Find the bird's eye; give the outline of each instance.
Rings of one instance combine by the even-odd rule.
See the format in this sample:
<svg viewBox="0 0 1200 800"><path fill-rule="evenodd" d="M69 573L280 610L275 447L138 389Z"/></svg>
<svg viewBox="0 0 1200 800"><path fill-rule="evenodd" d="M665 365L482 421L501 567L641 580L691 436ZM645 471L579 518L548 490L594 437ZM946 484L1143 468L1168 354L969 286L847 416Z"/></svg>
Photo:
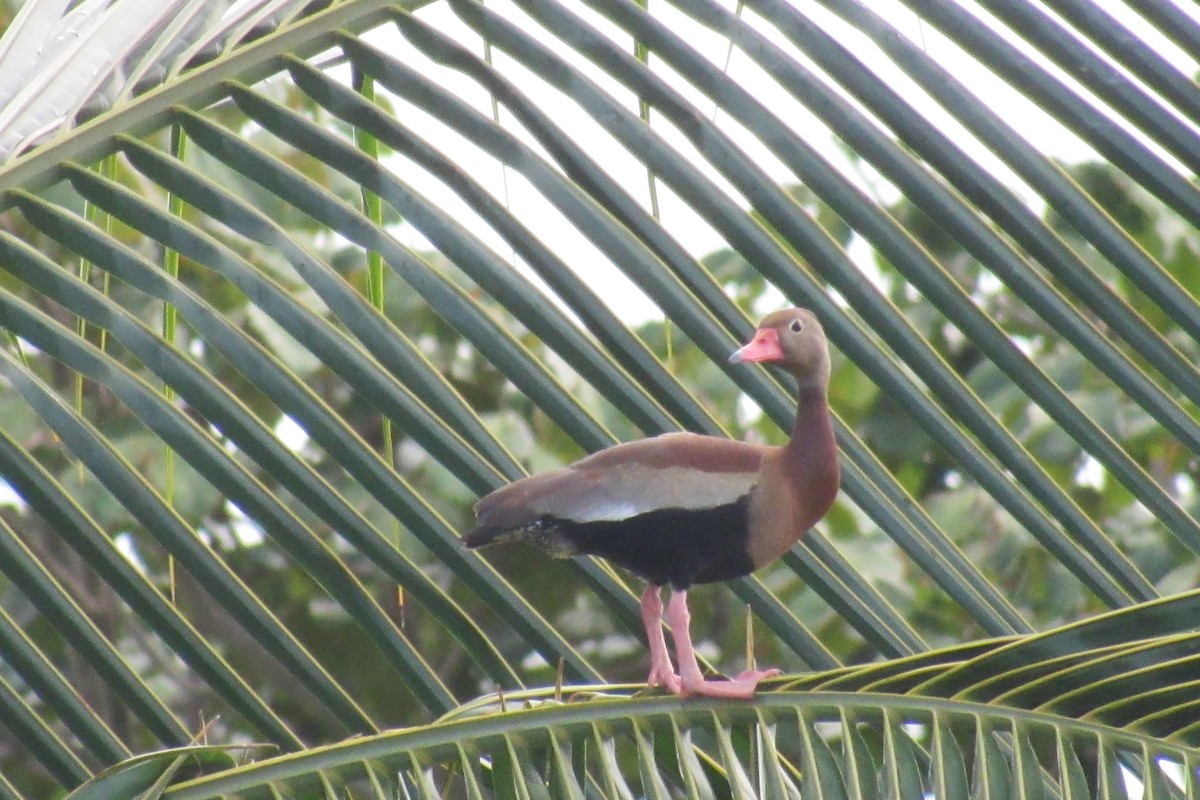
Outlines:
<svg viewBox="0 0 1200 800"><path fill-rule="evenodd" d="M791 332L800 332L802 329L802 323L798 320L796 320L791 323L790 328Z"/></svg>

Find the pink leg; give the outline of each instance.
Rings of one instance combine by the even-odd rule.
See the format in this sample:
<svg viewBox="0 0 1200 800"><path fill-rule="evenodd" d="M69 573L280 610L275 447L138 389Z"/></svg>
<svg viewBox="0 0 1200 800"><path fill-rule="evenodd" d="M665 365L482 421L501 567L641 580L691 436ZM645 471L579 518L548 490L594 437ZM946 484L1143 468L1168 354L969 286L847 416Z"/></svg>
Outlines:
<svg viewBox="0 0 1200 800"><path fill-rule="evenodd" d="M648 686L663 686L672 692L678 694L680 690L680 678L675 673L668 653L661 622L663 607L660 597L660 586L648 584L641 600L641 611L647 637L651 658L651 668L646 682Z"/></svg>
<svg viewBox="0 0 1200 800"><path fill-rule="evenodd" d="M778 669L760 670L749 670L739 675L737 679L730 681L706 681L703 677L698 664L690 637L690 615L687 608L687 591L673 591L667 611L675 643L676 653L680 669L680 696L699 695L747 699L752 698L759 680L781 674Z"/></svg>

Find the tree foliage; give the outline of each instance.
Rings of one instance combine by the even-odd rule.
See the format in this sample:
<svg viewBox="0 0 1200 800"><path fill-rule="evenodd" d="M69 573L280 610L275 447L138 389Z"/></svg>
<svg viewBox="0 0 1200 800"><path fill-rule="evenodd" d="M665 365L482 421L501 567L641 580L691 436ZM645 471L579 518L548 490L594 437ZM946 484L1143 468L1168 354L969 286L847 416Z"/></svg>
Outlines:
<svg viewBox="0 0 1200 800"><path fill-rule="evenodd" d="M981 3L1052 61L1079 69L1074 89L944 2L912 3L923 19L1092 145L1094 157L1059 163L1022 141L1023 119L1003 120L874 9L850 0L821 2L941 103L964 127L952 138L865 65L835 18L779 1L555 4L455 1L418 10L359 0L311 8L42 143L0 167L0 474L9 491L0 510L0 797L263 796L639 797L1122 796L1135 781L1153 798L1195 792L1194 627L1200 529L1196 522L1198 238L1192 145L1159 108L1191 109L1196 86L1144 44L1102 60L1120 26L1071 2L1045 4L1095 41L1096 52L1045 39L1033 6ZM711 669L736 672L748 658L786 670L754 703L684 702L646 690L636 591L629 577L590 559L554 561L519 547L468 555L456 545L477 495L620 440L677 429L780 442L791 421L791 387L776 374L724 363L754 317L787 302L817 309L836 347L832 386L845 490L828 518L783 560L751 578L693 593L694 626ZM781 86L768 104L751 79L712 55L725 49ZM968 142L989 145L1015 176L1002 181L965 151ZM1080 102L1088 91L1111 105L1141 139ZM1196 23L1143 11L1166 35L1189 36ZM788 112L815 120L800 133Z"/></svg>

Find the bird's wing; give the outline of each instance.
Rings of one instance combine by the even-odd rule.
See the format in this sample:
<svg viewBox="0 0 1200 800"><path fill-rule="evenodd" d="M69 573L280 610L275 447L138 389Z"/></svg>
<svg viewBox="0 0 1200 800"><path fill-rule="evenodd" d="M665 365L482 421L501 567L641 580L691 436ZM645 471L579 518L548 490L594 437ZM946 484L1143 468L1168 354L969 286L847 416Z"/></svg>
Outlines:
<svg viewBox="0 0 1200 800"><path fill-rule="evenodd" d="M650 511L669 508L704 509L735 502L755 485L766 447L696 434L674 433L615 446L585 458L568 467L520 480L485 497L475 508L480 524L514 528L548 516L580 522L623 520Z"/></svg>

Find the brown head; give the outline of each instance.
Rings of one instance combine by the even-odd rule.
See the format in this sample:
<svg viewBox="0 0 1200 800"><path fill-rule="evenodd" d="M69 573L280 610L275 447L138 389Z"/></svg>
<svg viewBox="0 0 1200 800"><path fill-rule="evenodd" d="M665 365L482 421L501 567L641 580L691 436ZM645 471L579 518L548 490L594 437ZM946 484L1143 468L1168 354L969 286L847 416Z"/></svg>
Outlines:
<svg viewBox="0 0 1200 800"><path fill-rule="evenodd" d="M811 311L799 307L772 312L762 320L750 342L732 354L729 360L734 363L753 362L774 363L791 372L803 387L817 387L824 391L828 386L830 374L830 362L826 337L820 323Z"/></svg>

